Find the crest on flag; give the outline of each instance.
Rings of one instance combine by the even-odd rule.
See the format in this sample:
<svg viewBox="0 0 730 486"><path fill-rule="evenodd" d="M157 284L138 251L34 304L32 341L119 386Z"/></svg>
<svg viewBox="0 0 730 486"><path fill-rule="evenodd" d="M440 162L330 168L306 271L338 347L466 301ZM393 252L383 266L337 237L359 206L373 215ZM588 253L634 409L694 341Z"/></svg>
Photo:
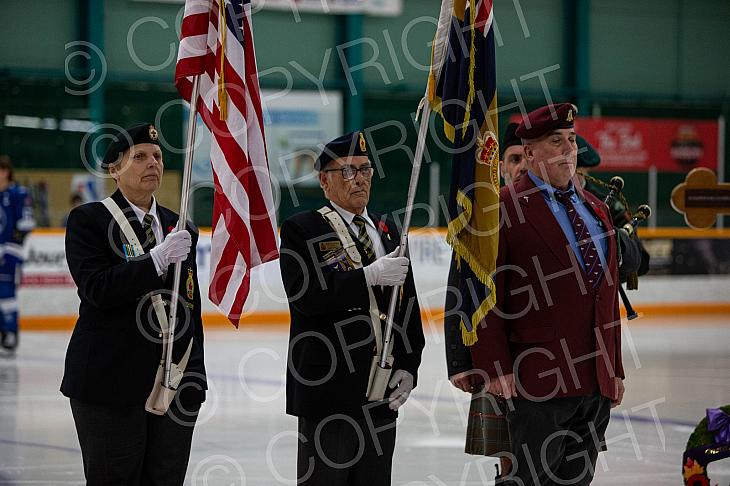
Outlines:
<svg viewBox="0 0 730 486"><path fill-rule="evenodd" d="M476 161L480 163L489 165L494 164L498 164L499 160L499 147L495 133L488 131L477 138Z"/></svg>

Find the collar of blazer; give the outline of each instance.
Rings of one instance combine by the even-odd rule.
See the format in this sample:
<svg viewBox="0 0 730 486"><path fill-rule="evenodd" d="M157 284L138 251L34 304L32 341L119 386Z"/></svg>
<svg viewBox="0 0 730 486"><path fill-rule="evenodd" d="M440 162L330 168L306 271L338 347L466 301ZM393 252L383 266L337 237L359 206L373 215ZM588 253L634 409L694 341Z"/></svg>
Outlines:
<svg viewBox="0 0 730 486"><path fill-rule="evenodd" d="M129 203L118 188L110 197L115 201L126 216L139 241L144 241L146 237L141 224ZM164 238L177 223L177 216L172 212L163 207L158 202L157 207L157 214L161 225ZM172 288L174 273L168 271L164 280L166 287ZM181 281L184 282L183 278Z"/></svg>
<svg viewBox="0 0 730 486"><path fill-rule="evenodd" d="M117 203L124 213L132 226L140 241L144 241L145 236L142 227L133 210L124 196L118 188L110 197ZM157 214L162 228L163 238L174 228L178 220L177 215L160 205L158 200L157 207Z"/></svg>
<svg viewBox="0 0 730 486"><path fill-rule="evenodd" d="M386 254L392 252L396 247L396 243L388 236L390 231L392 231L391 225L385 224L387 220L386 215L381 215L368 209L367 215L376 228ZM380 222L384 223L389 231L384 233L383 229L383 225L379 224ZM327 206L336 211L336 209L328 200ZM359 245L359 241L354 233L355 239L355 243Z"/></svg>
<svg viewBox="0 0 730 486"><path fill-rule="evenodd" d="M514 187L509 189L509 194L519 202L519 207L514 208L518 211L516 221L511 221L512 226L521 223L520 210L526 221L543 241L557 259L567 268L572 265L570 254L572 250L561 228L539 189L529 177L524 176L515 183ZM604 228L613 228L612 224L608 218L606 212L600 209L600 201L587 191L581 191L578 196L585 200L590 211L600 219ZM613 269L616 264L616 238L607 238L608 246L608 267Z"/></svg>
<svg viewBox="0 0 730 486"><path fill-rule="evenodd" d="M140 242L145 242L146 236L141 224L134 211L120 190L118 188L111 196L126 217ZM122 241L124 241L123 237Z"/></svg>

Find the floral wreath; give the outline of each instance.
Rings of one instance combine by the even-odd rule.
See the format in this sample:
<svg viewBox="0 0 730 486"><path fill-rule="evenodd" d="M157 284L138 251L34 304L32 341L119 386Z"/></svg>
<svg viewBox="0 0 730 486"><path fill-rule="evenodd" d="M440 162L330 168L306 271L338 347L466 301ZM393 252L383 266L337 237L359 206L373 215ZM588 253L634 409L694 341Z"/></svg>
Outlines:
<svg viewBox="0 0 730 486"><path fill-rule="evenodd" d="M689 438L683 457L683 477L685 486L711 486L710 479L707 474L707 465L712 462L730 457L730 404L716 409L707 409L705 418L701 420Z"/></svg>

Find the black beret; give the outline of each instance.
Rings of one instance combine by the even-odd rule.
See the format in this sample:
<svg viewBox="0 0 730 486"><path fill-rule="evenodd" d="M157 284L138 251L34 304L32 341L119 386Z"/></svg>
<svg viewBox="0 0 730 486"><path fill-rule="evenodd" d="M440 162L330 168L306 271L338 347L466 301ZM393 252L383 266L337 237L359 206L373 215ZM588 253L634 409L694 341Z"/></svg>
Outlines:
<svg viewBox="0 0 730 486"><path fill-rule="evenodd" d="M577 134L576 141L578 149L577 160L577 167L584 167L588 168L598 166L601 160L599 154L594 148L586 139Z"/></svg>
<svg viewBox="0 0 730 486"><path fill-rule="evenodd" d="M368 156L366 140L364 132L356 131L344 135L329 142L325 145L323 150L315 162L314 169L320 171L330 162L339 158L358 156Z"/></svg>
<svg viewBox="0 0 730 486"><path fill-rule="evenodd" d="M503 159L506 149L512 146L522 145L521 138L516 136L515 132L518 126L518 123L509 123L506 128L500 150Z"/></svg>
<svg viewBox="0 0 730 486"><path fill-rule="evenodd" d="M576 106L570 103L557 104L544 106L533 111L523 118L516 131L516 135L522 139L537 139L550 132L557 129L570 128L574 128L574 119L578 111ZM527 122L529 121L529 128Z"/></svg>
<svg viewBox="0 0 730 486"><path fill-rule="evenodd" d="M102 167L107 167L116 162L123 153L132 146L137 144L148 143L159 145L158 132L154 125L148 123L137 125L130 127L111 137L112 141L107 149L102 162Z"/></svg>

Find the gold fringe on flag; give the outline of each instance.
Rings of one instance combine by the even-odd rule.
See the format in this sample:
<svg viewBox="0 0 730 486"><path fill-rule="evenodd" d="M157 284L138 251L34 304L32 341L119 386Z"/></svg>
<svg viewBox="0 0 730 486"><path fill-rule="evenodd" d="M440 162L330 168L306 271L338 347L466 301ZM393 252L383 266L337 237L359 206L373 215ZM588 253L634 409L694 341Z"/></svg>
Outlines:
<svg viewBox="0 0 730 486"><path fill-rule="evenodd" d="M466 19L467 0L443 0L437 29L432 46L431 63L426 94L433 111L442 117L445 137L458 146L462 146L473 118L472 107L475 103L477 89L483 90L485 86L475 86L476 69L482 68L483 55L488 55L493 63L493 53L477 53L476 20L478 10L475 5L479 2L470 1L469 18ZM477 327L495 305L495 284L493 280L499 241L499 174L498 149L488 159L475 163L474 183L472 188L457 191L456 198L457 214L448 222L447 242L454 250L457 266L466 263L474 276L489 294L480 303L468 321L461 323L463 342L469 346L477 342ZM463 120L447 119L443 112L443 101L438 90L441 77L450 52L450 36L464 33L453 28L456 21L470 27L469 38L459 39L459 46L470 41L466 99L462 100L466 106ZM478 130L480 140L491 136L497 146L497 95L493 92L485 118ZM461 137L457 140L456 133L461 125ZM490 42L489 49L494 49Z"/></svg>
<svg viewBox="0 0 730 486"><path fill-rule="evenodd" d="M468 80L468 84L469 90L466 102L466 108L464 116L464 121L462 129L462 140L466 135L469 121L471 120L471 107L474 101L475 95L474 75L475 63L475 40L476 30L475 26L476 20L476 9L472 2L470 9L470 23L471 27L470 32L471 36L470 43L470 56Z"/></svg>
<svg viewBox="0 0 730 486"><path fill-rule="evenodd" d="M217 87L218 95L219 115L220 121L225 121L227 118L227 95L225 87L224 71L225 63L226 41L226 33L227 29L226 20L226 13L225 0L219 0L219 29L221 42L220 51L220 58L219 75Z"/></svg>

